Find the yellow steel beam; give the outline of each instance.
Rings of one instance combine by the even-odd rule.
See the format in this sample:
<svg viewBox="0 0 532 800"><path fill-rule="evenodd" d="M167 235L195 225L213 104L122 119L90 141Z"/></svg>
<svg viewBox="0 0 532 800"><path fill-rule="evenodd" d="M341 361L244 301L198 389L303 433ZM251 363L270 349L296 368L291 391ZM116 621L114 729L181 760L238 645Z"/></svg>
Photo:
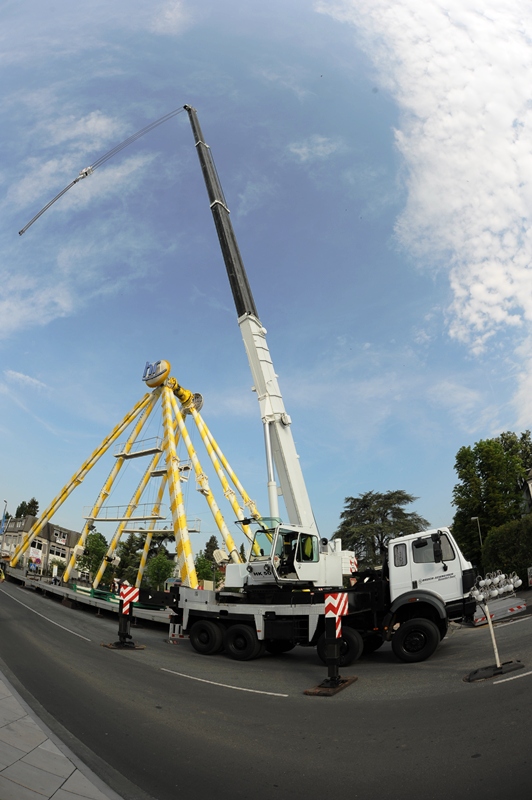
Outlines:
<svg viewBox="0 0 532 800"><path fill-rule="evenodd" d="M171 402L181 435L194 468L199 486L206 499L214 519L226 546L230 557L234 563L240 563L241 561L236 545L227 527L226 523L209 486L207 476L204 474L186 427L183 416L178 406L175 394L171 394Z"/></svg>
<svg viewBox="0 0 532 800"><path fill-rule="evenodd" d="M235 491L231 488L221 465L215 449L211 441L210 432L198 411L192 407L191 412L203 442L222 486L225 495L232 507L237 519L242 520L246 517L237 500ZM251 541L253 539L253 535L248 525L242 525L242 529L247 538Z"/></svg>
<svg viewBox="0 0 532 800"><path fill-rule="evenodd" d="M21 543L16 549L11 560L11 566L15 566L20 558L27 550L33 540L40 532L44 526L53 516L75 488L80 485L88 473L110 446L123 432L136 417L150 402L151 394L146 394L111 432L101 444L83 464L80 469L63 488L50 505L32 527L26 540Z"/></svg>
<svg viewBox="0 0 532 800"><path fill-rule="evenodd" d="M91 510L90 517L85 523L78 542L78 547L84 547L89 533L92 522L98 515L98 513L111 492L113 484L125 462L123 458L118 458L111 471ZM124 453L129 453L151 413L162 391L158 388L151 393L150 399L144 411L137 421L124 447ZM67 582L74 567L77 559L75 553L73 552L68 565L63 576L63 581Z"/></svg>
<svg viewBox="0 0 532 800"><path fill-rule="evenodd" d="M197 588L198 583L187 525L185 510L178 467L178 459L172 414L173 410L180 430L185 427L183 418L171 389L165 384L162 395L163 421L165 436L165 451L169 488L170 499L178 563L181 581L192 588Z"/></svg>

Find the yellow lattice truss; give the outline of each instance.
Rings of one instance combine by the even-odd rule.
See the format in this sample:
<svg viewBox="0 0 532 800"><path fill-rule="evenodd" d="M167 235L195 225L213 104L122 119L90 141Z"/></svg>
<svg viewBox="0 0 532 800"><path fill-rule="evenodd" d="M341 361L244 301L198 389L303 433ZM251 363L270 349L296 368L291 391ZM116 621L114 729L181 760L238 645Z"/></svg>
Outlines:
<svg viewBox="0 0 532 800"><path fill-rule="evenodd" d="M122 535L131 531L127 526L142 501L144 493L154 480L159 480L155 501L150 504L151 512L143 518L149 524L145 532L145 540L135 586L141 584L155 527L165 495L168 494L176 547L177 573L183 584L194 588L198 585L182 490L182 467L178 454L178 444L182 441L194 471L198 489L204 497L223 540L230 559L234 562L241 562L237 548L214 496L187 427L187 420L193 420L221 487L222 493L238 521L248 517L260 519L259 512L235 474L200 414L201 397L180 386L175 378L167 377L164 382L142 398L104 440L66 485L34 524L28 535L16 549L10 563L14 567L38 534L113 443L133 424L126 442L116 457L116 462L91 509L63 577L63 581L68 581L77 559L84 550L91 528L98 519L105 519L105 503L126 460L132 456L134 446L148 420L158 406L162 416L163 438L161 447L151 454L149 463L129 503L120 516L120 520L101 565L93 581L93 588L97 588L108 564L112 562ZM249 527L243 523L241 527L250 542L252 537Z"/></svg>

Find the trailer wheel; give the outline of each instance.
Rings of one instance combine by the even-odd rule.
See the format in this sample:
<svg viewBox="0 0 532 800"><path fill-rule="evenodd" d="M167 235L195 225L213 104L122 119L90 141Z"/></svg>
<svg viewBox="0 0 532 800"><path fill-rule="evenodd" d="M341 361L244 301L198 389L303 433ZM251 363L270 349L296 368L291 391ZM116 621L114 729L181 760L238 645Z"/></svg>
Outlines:
<svg viewBox="0 0 532 800"><path fill-rule="evenodd" d="M242 661L249 660L259 657L264 651L265 645L263 641L259 641L254 630L249 625L243 624L237 624L228 628L225 634L224 642L226 655L233 659Z"/></svg>
<svg viewBox="0 0 532 800"><path fill-rule="evenodd" d="M371 633L363 638L363 642L364 654L370 654L377 651L381 647L384 642L382 635L378 633Z"/></svg>
<svg viewBox="0 0 532 800"><path fill-rule="evenodd" d="M203 655L211 655L220 652L223 647L223 630L219 625L210 620L198 620L192 626L190 632L190 642L195 650Z"/></svg>
<svg viewBox="0 0 532 800"><path fill-rule="evenodd" d="M397 658L405 662L412 663L424 661L434 653L440 641L440 633L436 625L428 619L420 618L405 621L394 634L391 641L393 651Z"/></svg>
<svg viewBox="0 0 532 800"><path fill-rule="evenodd" d="M363 651L364 644L361 635L355 630L346 626L342 626L342 633L340 649L339 667L348 666L359 658ZM317 645L317 652L319 657L324 664L326 663L326 643L325 634L322 634L318 640Z"/></svg>
<svg viewBox="0 0 532 800"><path fill-rule="evenodd" d="M265 645L266 651L273 655L279 655L290 651L296 647L295 643L289 640L276 639L278 640L268 640Z"/></svg>

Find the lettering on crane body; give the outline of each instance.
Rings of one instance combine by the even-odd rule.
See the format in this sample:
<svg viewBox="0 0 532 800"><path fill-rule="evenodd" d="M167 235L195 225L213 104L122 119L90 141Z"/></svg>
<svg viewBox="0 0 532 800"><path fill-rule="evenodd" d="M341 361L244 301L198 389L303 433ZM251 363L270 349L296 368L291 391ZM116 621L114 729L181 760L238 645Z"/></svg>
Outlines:
<svg viewBox="0 0 532 800"><path fill-rule="evenodd" d="M147 385L151 388L161 385L170 374L171 366L169 362L165 360L159 360L153 364L146 362L142 379Z"/></svg>

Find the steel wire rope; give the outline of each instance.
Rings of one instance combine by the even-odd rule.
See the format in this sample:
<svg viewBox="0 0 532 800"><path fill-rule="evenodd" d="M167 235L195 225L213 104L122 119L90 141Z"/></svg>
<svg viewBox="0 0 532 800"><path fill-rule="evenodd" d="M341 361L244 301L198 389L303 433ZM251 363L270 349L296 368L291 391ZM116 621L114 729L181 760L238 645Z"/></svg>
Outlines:
<svg viewBox="0 0 532 800"><path fill-rule="evenodd" d="M149 132L178 114L184 111L184 107L179 107L141 129L103 155L91 165L81 170L77 177L38 212L18 233L22 235L58 200L70 189L81 180L91 175L94 171L108 160L125 148Z"/></svg>

